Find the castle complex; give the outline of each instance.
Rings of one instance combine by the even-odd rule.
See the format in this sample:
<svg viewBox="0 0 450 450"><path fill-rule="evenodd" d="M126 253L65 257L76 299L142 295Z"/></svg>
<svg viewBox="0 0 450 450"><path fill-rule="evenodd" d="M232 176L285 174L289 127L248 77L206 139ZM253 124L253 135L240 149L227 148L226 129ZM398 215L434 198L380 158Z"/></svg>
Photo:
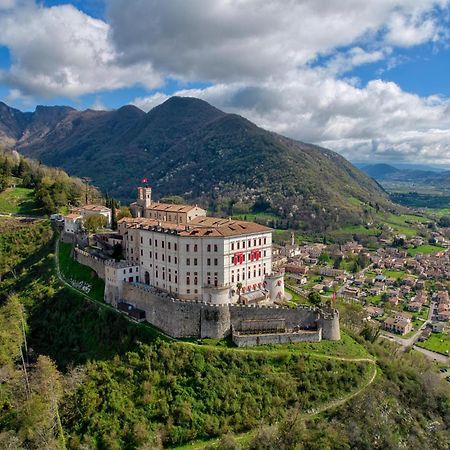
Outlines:
<svg viewBox="0 0 450 450"><path fill-rule="evenodd" d="M130 206L133 217L120 219L117 232L121 235L124 260L119 262L107 261L104 266L105 290L105 301L121 309L132 311L136 317L145 319L172 336L181 337L208 337L221 338L232 332L234 341L240 345L276 342L316 341L322 339L339 339L339 323L337 310L326 311L306 307L293 309L279 306L284 300L284 273L272 270L272 230L265 226L251 222L205 216L207 211L197 206L169 204L152 201L151 187L138 187L138 200Z"/></svg>

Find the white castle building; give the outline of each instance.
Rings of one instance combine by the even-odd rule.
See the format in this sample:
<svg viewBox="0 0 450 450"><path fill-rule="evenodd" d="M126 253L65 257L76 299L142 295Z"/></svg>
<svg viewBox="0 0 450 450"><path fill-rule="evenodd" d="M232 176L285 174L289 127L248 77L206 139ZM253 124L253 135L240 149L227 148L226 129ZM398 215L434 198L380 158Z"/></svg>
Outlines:
<svg viewBox="0 0 450 450"><path fill-rule="evenodd" d="M261 301L275 301L284 297L284 282L282 273L272 271L272 229L252 222L210 217L206 217L206 211L196 206L153 203L151 197L151 188L141 186L138 190L138 200L130 206L135 217L120 219L118 226L119 233L123 236L123 247L126 264L106 267L105 272L106 289L105 298L108 303L117 304L121 294L123 282L141 283L169 293L173 297L183 300L199 300L210 304L245 303L257 303Z"/></svg>

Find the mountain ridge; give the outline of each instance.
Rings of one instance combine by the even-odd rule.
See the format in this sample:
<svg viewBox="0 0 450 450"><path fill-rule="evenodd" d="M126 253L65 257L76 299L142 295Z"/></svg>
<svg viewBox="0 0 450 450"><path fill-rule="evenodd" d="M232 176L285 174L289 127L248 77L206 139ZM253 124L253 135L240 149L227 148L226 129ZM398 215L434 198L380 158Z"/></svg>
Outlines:
<svg viewBox="0 0 450 450"><path fill-rule="evenodd" d="M150 180L156 198L171 195L182 195L186 200L199 202L216 214L230 214L268 211L279 217L284 226L309 230L324 230L351 224L360 224L371 220L371 214L376 210L395 208L380 185L333 151L291 139L263 129L239 115L226 113L199 99L184 97L173 97L146 113L131 105L110 111L80 111L62 107L31 113L31 123L40 124L34 128L26 128L20 138L6 144L26 155L40 160L46 164L61 166L74 175L91 177L94 183L109 194L127 201L134 198L136 185L143 176ZM11 136L18 136L17 129L26 122L16 109L8 115L16 119L0 124L5 129L12 123Z"/></svg>

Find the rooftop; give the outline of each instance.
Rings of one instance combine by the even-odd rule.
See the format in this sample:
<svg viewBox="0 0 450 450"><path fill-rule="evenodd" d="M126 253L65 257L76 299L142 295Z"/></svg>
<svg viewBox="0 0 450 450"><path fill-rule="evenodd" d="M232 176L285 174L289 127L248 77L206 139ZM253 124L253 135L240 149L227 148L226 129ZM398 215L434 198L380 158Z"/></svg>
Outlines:
<svg viewBox="0 0 450 450"><path fill-rule="evenodd" d="M209 217L197 217L187 225L181 225L168 222L161 222L155 219L143 218L123 218L118 223L125 223L128 228L152 229L156 228L162 230L173 231L181 236L204 237L225 237L251 234L271 231L271 228L256 223L229 219Z"/></svg>

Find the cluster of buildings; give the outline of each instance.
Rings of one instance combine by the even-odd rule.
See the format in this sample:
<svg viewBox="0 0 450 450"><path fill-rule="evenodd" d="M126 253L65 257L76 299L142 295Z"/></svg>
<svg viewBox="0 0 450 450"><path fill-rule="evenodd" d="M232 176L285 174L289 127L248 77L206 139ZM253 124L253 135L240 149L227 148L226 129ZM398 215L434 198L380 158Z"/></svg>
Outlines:
<svg viewBox="0 0 450 450"><path fill-rule="evenodd" d="M338 312L332 308L326 311L308 307L290 308L284 307L284 270L273 261L272 229L260 224L228 218L208 217L205 210L196 205L167 204L153 201L151 187L139 187L137 199L130 207L132 217L119 219L117 232L99 233L94 236L94 253L76 248L74 254L78 261L91 267L105 280L105 301L139 320L147 320L169 334L179 337L222 337L231 333L237 345L256 345L260 343L315 341L340 338ZM88 205L72 211L65 219L64 235L82 234L83 221L91 214L109 214L107 222L111 222L110 210L97 205ZM103 256L108 254L106 250L120 244L122 258L118 261Z"/></svg>

